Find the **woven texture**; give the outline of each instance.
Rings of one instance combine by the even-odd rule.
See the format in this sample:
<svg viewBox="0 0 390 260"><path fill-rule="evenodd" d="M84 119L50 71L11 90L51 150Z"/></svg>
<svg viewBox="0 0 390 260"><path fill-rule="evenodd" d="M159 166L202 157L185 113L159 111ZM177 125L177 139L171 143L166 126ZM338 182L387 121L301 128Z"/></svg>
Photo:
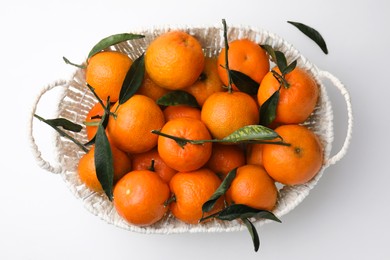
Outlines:
<svg viewBox="0 0 390 260"><path fill-rule="evenodd" d="M148 227L139 227L128 224L118 215L112 203L103 195L91 191L80 182L76 169L78 161L84 153L80 148L67 139L58 136L56 144L57 156L59 167L54 167L45 163L43 159L40 165L50 171L59 173L76 198L80 199L87 209L107 222L124 229L142 233L158 233L163 234L189 232L211 232L236 231L246 228L240 221L220 221L216 220L196 225L189 225L175 219L171 214L167 214L160 222ZM333 140L333 117L332 108L325 88L321 80L320 70L306 59L290 44L276 35L260 29L248 27L229 27L228 32L229 41L241 38L248 38L258 43L271 45L274 49L282 51L286 56L288 61L297 60L298 66L308 71L316 80L320 89L320 97L314 112L304 124L311 129L319 136L324 148L324 165L314 179L304 185L286 186L280 188L278 202L273 212L279 218L286 214L298 205L309 193L321 177L326 167L335 162L329 162L331 148ZM224 45L223 32L221 27L161 27L145 30L134 32L144 34L145 38L122 43L111 48L126 53L134 59L143 53L150 42L157 36L167 31L178 29L186 31L199 39L207 56L216 56ZM58 115L79 124L82 124L90 108L95 104L96 100L85 85L85 78L84 71L80 69L76 71L72 79L65 82L57 82L43 90L43 92L57 85L63 86L65 90L58 106ZM86 133L85 130L72 135L82 142L87 142ZM260 226L269 221L260 219L254 221L255 226ZM36 156L40 162L40 153L36 151ZM344 155L340 154L340 158Z"/></svg>

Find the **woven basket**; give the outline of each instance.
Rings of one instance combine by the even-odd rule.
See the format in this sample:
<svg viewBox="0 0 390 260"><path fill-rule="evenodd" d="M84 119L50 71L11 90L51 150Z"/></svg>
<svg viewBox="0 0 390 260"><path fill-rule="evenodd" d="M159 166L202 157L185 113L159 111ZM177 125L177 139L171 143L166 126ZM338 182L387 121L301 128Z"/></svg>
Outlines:
<svg viewBox="0 0 390 260"><path fill-rule="evenodd" d="M98 216L107 222L121 228L142 233L158 233L207 232L237 231L246 228L240 221L221 221L215 220L205 223L194 225L186 224L177 220L169 213L160 221L152 226L144 227L133 226L124 221L117 213L111 202L103 194L92 192L79 180L77 172L77 164L84 152L72 142L65 138L58 136L55 143L57 154L57 160L54 164L47 161L43 158L33 136L33 115L42 96L53 88L62 87L63 91L62 96L57 108L59 117L66 118L78 124L82 124L90 108L96 103L96 99L86 87L84 70L78 69L70 80L60 80L43 88L34 102L30 120L30 138L33 152L39 165L50 172L59 174L75 196L82 201L85 207L92 213ZM286 214L299 204L309 193L319 180L327 167L335 163L345 155L350 142L352 129L352 113L349 95L343 84L339 80L329 73L319 69L305 58L290 44L276 35L262 29L247 27L233 27L228 28L228 40L247 38L259 43L271 45L274 49L282 51L290 63L295 58L298 62L298 66L308 71L316 80L320 89L320 97L313 113L304 124L311 129L319 136L324 148L324 164L315 178L302 185L280 187L277 205L273 211L279 218ZM141 30L132 33L145 34L145 38L122 43L114 46L112 48L126 53L134 59L144 52L149 43L157 36L168 31L178 29L185 31L195 36L201 43L207 56L217 56L224 44L223 31L221 27L159 27L146 30ZM330 80L342 94L347 105L348 121L348 126L346 138L340 151L334 155L330 156L333 139L333 111L326 90L321 80L325 78ZM85 130L72 136L82 142L87 142ZM269 221L258 219L253 222L257 227Z"/></svg>

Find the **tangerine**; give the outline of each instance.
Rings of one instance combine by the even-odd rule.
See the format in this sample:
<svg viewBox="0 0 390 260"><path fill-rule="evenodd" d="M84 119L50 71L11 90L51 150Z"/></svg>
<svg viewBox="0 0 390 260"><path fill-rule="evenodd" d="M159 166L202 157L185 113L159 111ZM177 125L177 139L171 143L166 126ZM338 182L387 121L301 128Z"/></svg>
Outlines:
<svg viewBox="0 0 390 260"><path fill-rule="evenodd" d="M217 67L217 58L205 57L205 63L204 68L198 80L191 86L184 89L183 90L189 93L194 96L200 106L202 106L207 98L212 94L216 92L220 92L225 91L223 84L219 77Z"/></svg>
<svg viewBox="0 0 390 260"><path fill-rule="evenodd" d="M163 218L169 208L164 205L170 195L169 186L154 172L147 170L139 170L135 171L132 171L128 173L115 185L113 193L114 199L114 205L119 215L123 217L128 223L139 226L148 226L153 224Z"/></svg>
<svg viewBox="0 0 390 260"><path fill-rule="evenodd" d="M313 77L306 71L298 67L285 75L285 79L289 85L280 87L280 83L274 76L272 72L267 73L260 85L257 96L258 102L262 106L265 101L269 99L272 94L280 88L279 100L277 105L275 122L285 124L296 124L304 122L310 115L316 106L319 94L319 89ZM277 68L272 69L280 75L280 70Z"/></svg>
<svg viewBox="0 0 390 260"><path fill-rule="evenodd" d="M110 117L107 128L107 130L114 144L120 149L126 152L133 153L140 153L145 152L153 148L157 145L157 136L151 133L152 130L159 129L164 125L165 121L163 113L158 105L150 98L143 95L134 95L124 103L120 105L117 103L112 107L112 111L115 111L116 117Z"/></svg>
<svg viewBox="0 0 390 260"><path fill-rule="evenodd" d="M220 185L221 181L215 173L209 169L205 168L202 168L198 170L189 172L178 172L171 180L169 185L171 190L175 197L175 201L170 204L170 209L173 215L178 219L189 224L197 224L202 217L202 206L212 195ZM203 216L208 216L222 209L223 207L223 197L221 197L212 210Z"/></svg>
<svg viewBox="0 0 390 260"><path fill-rule="evenodd" d="M238 71L248 76L256 82L260 84L265 75L269 72L270 66L269 60L266 52L257 44L255 42L248 39L238 39L229 43L228 55L229 69ZM224 85L227 86L229 85L228 79L228 75L227 71L225 67L226 59L225 48L223 48L218 56L218 73ZM233 84L232 86L234 90L238 91L238 88Z"/></svg>
<svg viewBox="0 0 390 260"><path fill-rule="evenodd" d="M205 124L214 138L221 139L229 135L240 128L248 125L259 124L259 112L258 107L254 99L249 95L243 92L234 92L217 92L211 95L204 103L201 112L201 119Z"/></svg>
<svg viewBox="0 0 390 260"><path fill-rule="evenodd" d="M237 168L236 176L233 180L230 187L226 193L226 197L228 202L238 204L244 204L250 207L258 209L269 210L269 211L273 209L277 201L277 196L278 192L274 181L267 173L263 167L258 165L245 165Z"/></svg>
<svg viewBox="0 0 390 260"><path fill-rule="evenodd" d="M145 58L145 68L151 79L161 87L172 90L176 90L185 88L193 84L199 78L204 66L204 54L201 45L197 39L184 31L170 31L159 36L151 42L146 51Z"/></svg>
<svg viewBox="0 0 390 260"><path fill-rule="evenodd" d="M143 153L135 154L132 157L132 169L135 170L151 170L157 173L164 182L169 183L170 180L177 171L167 166L158 153L157 148L153 148L153 149ZM152 164L152 160L154 161L153 168L152 170L151 168Z"/></svg>
<svg viewBox="0 0 390 260"><path fill-rule="evenodd" d="M201 118L201 113L200 109L186 105L173 105L165 108L163 111L165 117L165 121L167 122L173 119L178 118L185 117L192 118L200 120Z"/></svg>
<svg viewBox="0 0 390 260"><path fill-rule="evenodd" d="M109 95L111 102L116 102L119 98L120 91L125 77L133 62L126 54L116 51L104 51L96 54L91 57L88 61L86 72L86 81L94 90L101 100L107 100Z"/></svg>
<svg viewBox="0 0 390 260"><path fill-rule="evenodd" d="M274 130L283 138L284 142L289 143L291 146L285 146L270 144L265 144L263 148L263 160L264 166L270 176L276 181L286 185L293 185L306 183L314 177L321 168L323 160L323 149L318 137L310 130L304 126L298 125L283 125Z"/></svg>
<svg viewBox="0 0 390 260"><path fill-rule="evenodd" d="M206 164L211 155L212 149L212 143L195 144L187 143L183 146L180 146L176 141L164 136L158 136L158 153L168 166L178 171L192 171L200 168ZM181 138L192 140L209 140L211 137L209 132L204 124L199 120L191 118L178 118L167 122L161 130L162 133Z"/></svg>
<svg viewBox="0 0 390 260"><path fill-rule="evenodd" d="M218 143L214 143L212 149L212 153L210 158L206 165L206 167L210 169L219 175L223 179L232 169L236 168L245 164L245 154L243 149L237 145L227 145Z"/></svg>

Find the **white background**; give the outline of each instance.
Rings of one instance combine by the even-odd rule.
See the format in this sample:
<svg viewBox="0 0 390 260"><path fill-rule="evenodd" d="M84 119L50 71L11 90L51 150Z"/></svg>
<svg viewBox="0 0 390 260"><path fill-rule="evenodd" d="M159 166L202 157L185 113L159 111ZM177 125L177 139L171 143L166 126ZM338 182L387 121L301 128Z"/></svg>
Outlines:
<svg viewBox="0 0 390 260"><path fill-rule="evenodd" d="M387 28L390 23L390 5L387 0L259 1L242 0L238 1L147 1L74 1L12 0L2 4L0 11L1 116L0 243L0 259L270 259L390 259L389 243L390 223L389 154L390 139L387 135L390 128L389 105L389 58L390 34ZM43 87L58 79L69 79L75 68L63 63L62 55L76 62L83 61L91 47L101 38L113 34L156 25L219 25L223 17L231 25L246 25L264 28L281 36L294 45L305 56L320 68L331 72L345 84L351 96L354 112L353 138L347 154L341 161L327 169L317 185L300 205L282 218L283 223L272 223L259 228L261 243L260 252L254 253L248 232L208 234L149 235L129 232L118 228L89 213L71 193L61 178L38 167L28 141L28 120L34 100ZM346 134L346 106L340 94L330 84L328 92L334 109L335 136L333 154L340 150ZM324 55L318 47L296 29L288 24L287 19L308 24L320 31L328 45L330 55ZM42 148L50 159L50 148L54 145L48 137Z"/></svg>

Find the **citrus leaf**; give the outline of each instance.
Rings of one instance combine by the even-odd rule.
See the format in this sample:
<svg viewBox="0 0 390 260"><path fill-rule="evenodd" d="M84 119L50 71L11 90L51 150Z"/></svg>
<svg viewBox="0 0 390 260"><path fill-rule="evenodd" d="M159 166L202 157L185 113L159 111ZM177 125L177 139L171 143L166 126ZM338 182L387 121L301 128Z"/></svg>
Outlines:
<svg viewBox="0 0 390 260"><path fill-rule="evenodd" d="M59 119L61 120L55 119L45 119L34 113L34 117L45 123L50 126L55 130L62 136L65 137L81 148L84 152L88 152L88 149L80 142L76 139L71 136L61 129L59 126L64 128L64 124L67 129L71 128L73 130L78 130L79 127L74 123L66 119ZM73 131L76 132L80 132L78 131Z"/></svg>
<svg viewBox="0 0 390 260"><path fill-rule="evenodd" d="M293 71L295 68L297 64L297 61L295 60L292 62L284 69L283 74L284 75L285 75Z"/></svg>
<svg viewBox="0 0 390 260"><path fill-rule="evenodd" d="M127 73L123 83L121 89L119 97L119 104L123 104L124 103L134 95L138 90L142 84L144 77L145 72L144 53L136 59L131 66Z"/></svg>
<svg viewBox="0 0 390 260"><path fill-rule="evenodd" d="M218 188L209 199L209 200L204 203L202 207L202 211L205 212L209 212L213 208L215 204L221 196L223 196L229 188L232 182L236 175L237 168L236 168L232 170L231 170L223 180Z"/></svg>
<svg viewBox="0 0 390 260"><path fill-rule="evenodd" d="M186 105L193 107L199 107L199 105L195 97L189 93L184 91L178 90L170 92L169 92L157 100L157 104L165 106Z"/></svg>
<svg viewBox="0 0 390 260"><path fill-rule="evenodd" d="M271 61L275 63L276 65L276 57L274 49L269 45L260 45L260 47L264 49L268 54L271 58Z"/></svg>
<svg viewBox="0 0 390 260"><path fill-rule="evenodd" d="M113 179L114 173L113 162L113 158L111 149L110 144L106 135L105 130L102 124L99 124L97 132L95 138L95 144L94 159L97 177L105 193L111 202L113 198Z"/></svg>
<svg viewBox="0 0 390 260"><path fill-rule="evenodd" d="M233 83L239 90L246 93L250 95L256 95L258 91L259 85L259 84L250 77L243 73L239 71L233 70L229 70L230 75Z"/></svg>
<svg viewBox="0 0 390 260"><path fill-rule="evenodd" d="M103 126L104 130L107 127L110 113L110 107L111 105L109 101L109 97L108 97L105 108L104 113L99 122L98 123ZM94 137L90 140L83 145L85 146L89 146L95 144L97 132ZM103 104L102 105L103 107Z"/></svg>
<svg viewBox="0 0 390 260"><path fill-rule="evenodd" d="M103 39L96 44L91 50L88 55L88 59L97 53L115 44L129 40L144 38L146 36L142 35L129 33L120 33L122 34L117 34L109 36Z"/></svg>
<svg viewBox="0 0 390 260"><path fill-rule="evenodd" d="M248 141L265 140L271 140L280 137L275 131L262 125L249 125L241 128L237 130L231 134L221 140L221 142L230 142L235 143Z"/></svg>
<svg viewBox="0 0 390 260"><path fill-rule="evenodd" d="M321 49L325 54L328 54L328 51L326 43L324 39L320 33L316 30L313 28L302 23L290 21L286 21L289 23L293 25L297 28L303 33L315 42Z"/></svg>
<svg viewBox="0 0 390 260"><path fill-rule="evenodd" d="M240 219L245 218L253 218L251 217L262 218L272 220L278 222L282 222L271 212L266 210L256 209L243 204L232 204L220 211L218 215L217 214L217 218L221 220L225 220L229 221L234 220L240 218Z"/></svg>
<svg viewBox="0 0 390 260"><path fill-rule="evenodd" d="M253 243L255 252L257 252L260 246L260 240L257 231L255 227L247 218L243 218L242 220L243 222L246 226L252 238Z"/></svg>
<svg viewBox="0 0 390 260"><path fill-rule="evenodd" d="M280 91L278 90L271 95L271 97L266 100L262 105L260 109L260 124L265 126L267 127L275 120L277 107L279 101Z"/></svg>
<svg viewBox="0 0 390 260"><path fill-rule="evenodd" d="M279 51L275 51L276 63L279 69L283 76L284 75L285 75L284 71L286 70L287 66L287 60L283 52Z"/></svg>
<svg viewBox="0 0 390 260"><path fill-rule="evenodd" d="M61 127L66 130L68 130L74 132L79 132L82 130L82 126L78 124L76 124L64 118L57 118L55 119L45 119L44 121L48 124L53 127Z"/></svg>

